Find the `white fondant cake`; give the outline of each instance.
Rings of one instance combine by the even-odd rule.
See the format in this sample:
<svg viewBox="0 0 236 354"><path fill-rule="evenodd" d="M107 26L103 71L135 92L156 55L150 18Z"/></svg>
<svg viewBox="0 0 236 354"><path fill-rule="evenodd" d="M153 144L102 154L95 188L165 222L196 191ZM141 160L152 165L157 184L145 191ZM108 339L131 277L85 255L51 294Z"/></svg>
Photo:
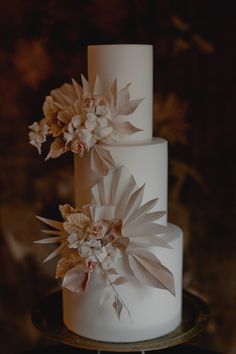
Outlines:
<svg viewBox="0 0 236 354"><path fill-rule="evenodd" d="M128 314L124 313L119 320L112 308L111 300L99 307L99 300L104 289L103 283L97 273L92 279L85 294L76 294L67 289L63 289L63 304L64 322L69 329L83 336L98 340L114 342L130 342L144 340L164 335L177 327L181 321L182 301L182 263L183 237L181 229L171 224L172 231L168 233L168 242L172 249L161 248L152 250L161 261L173 274L175 282L175 296L166 290L158 289L135 282L131 282L119 286L119 294L129 309L132 321L129 318ZM129 119L137 126L144 130L132 135L116 144L104 146L111 154L117 166L126 166L134 177L139 186L145 184L143 203L158 197L158 203L151 211L162 210L167 210L167 143L164 139L152 138L152 46L148 45L103 45L88 47L88 71L90 80L95 81L95 75L98 74L102 82L105 82L108 88L116 77L119 87L124 87L127 83L131 82L130 91L133 99L146 97ZM90 189L99 180L91 167L91 156L88 154L82 159L75 155L75 177L76 205L80 207L90 202ZM158 221L165 225L167 221L167 214ZM122 274L121 268L118 273Z"/></svg>
<svg viewBox="0 0 236 354"><path fill-rule="evenodd" d="M152 82L153 72L152 45L101 45L88 47L88 82L82 75L82 87L75 80L50 92L43 105L44 118L39 122L34 122L30 127L30 142L41 154L41 146L49 135L53 139L47 158L55 158L68 151L74 152L75 180L75 209L68 204L59 206L63 222L38 217L41 221L54 228L54 230L42 230L51 237L36 242L43 243L61 243L44 261L60 255L56 270L56 278L62 278L63 306L63 319L67 328L78 334L91 339L110 342L131 342L145 340L164 335L175 329L181 321L182 305L182 268L183 234L181 229L167 222L167 167L168 163L167 148L167 141L160 138L152 138Z"/></svg>

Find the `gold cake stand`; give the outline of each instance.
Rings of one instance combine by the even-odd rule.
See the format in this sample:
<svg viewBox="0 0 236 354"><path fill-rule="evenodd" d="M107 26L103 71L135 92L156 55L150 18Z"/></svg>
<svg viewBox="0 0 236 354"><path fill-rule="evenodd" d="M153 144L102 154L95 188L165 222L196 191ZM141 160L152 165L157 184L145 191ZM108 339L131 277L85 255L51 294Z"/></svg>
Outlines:
<svg viewBox="0 0 236 354"><path fill-rule="evenodd" d="M59 342L65 344L82 349L97 350L99 354L101 351L120 352L142 352L167 348L181 344L191 339L204 329L208 322L209 318L209 308L203 300L187 291L184 289L183 296L183 301L182 322L175 330L168 334L161 337L143 341L128 343L114 343L91 340L73 333L66 328L63 322L62 315L62 296L61 292L57 292L50 295L45 298L33 308L32 315L32 322L41 332L49 338Z"/></svg>

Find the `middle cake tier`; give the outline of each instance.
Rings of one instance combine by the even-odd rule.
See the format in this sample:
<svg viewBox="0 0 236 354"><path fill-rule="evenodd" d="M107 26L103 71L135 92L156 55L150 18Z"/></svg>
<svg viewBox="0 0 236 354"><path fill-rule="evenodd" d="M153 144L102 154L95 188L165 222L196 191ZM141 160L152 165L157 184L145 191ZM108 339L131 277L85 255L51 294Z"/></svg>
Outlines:
<svg viewBox="0 0 236 354"><path fill-rule="evenodd" d="M103 145L103 148L109 151L115 161L116 167L125 166L133 176L138 186L145 184L143 203L158 198L158 201L153 211L167 211L167 206L168 152L168 145L166 140L159 138L153 138L153 140L149 143L134 145ZM90 203L91 198L91 187L98 182L100 176L97 175L92 169L91 152L85 154L83 158L81 158L76 154L74 155L75 165L75 202L77 208ZM167 222L167 213L158 221L165 226Z"/></svg>

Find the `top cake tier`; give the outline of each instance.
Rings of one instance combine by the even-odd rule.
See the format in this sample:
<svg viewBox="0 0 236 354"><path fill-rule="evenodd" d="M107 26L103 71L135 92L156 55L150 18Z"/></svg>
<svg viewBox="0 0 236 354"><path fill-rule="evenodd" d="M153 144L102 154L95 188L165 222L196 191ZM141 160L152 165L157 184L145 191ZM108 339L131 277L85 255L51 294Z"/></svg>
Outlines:
<svg viewBox="0 0 236 354"><path fill-rule="evenodd" d="M115 78L117 82L118 89L122 89L128 84L130 84L129 90L131 100L143 98L144 99L137 108L134 113L128 116L128 120L137 127L143 130L141 131L129 136L121 137L119 143L124 144L135 144L149 142L152 138L152 121L153 115L152 111L153 107L153 50L152 45L135 45L124 44L120 45L94 45L88 47L88 78L91 83L94 83L97 74L103 83L105 89L109 89Z"/></svg>

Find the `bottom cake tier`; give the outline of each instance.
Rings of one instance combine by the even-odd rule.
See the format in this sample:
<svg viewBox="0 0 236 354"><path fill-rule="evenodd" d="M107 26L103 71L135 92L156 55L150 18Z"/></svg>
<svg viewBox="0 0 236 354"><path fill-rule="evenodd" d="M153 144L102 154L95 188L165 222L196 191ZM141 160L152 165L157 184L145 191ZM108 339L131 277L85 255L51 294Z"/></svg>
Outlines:
<svg viewBox="0 0 236 354"><path fill-rule="evenodd" d="M65 324L69 330L82 336L95 340L109 342L135 342L159 337L168 333L175 329L181 323L182 307L182 269L183 247L183 233L181 229L173 224L169 224L172 231L162 236L169 244L172 248L151 248L152 252L158 257L162 264L170 270L174 276L175 288L175 295L164 289L159 289L143 285L140 283L133 281L115 286L117 291L126 307L121 310L120 320L113 309L112 300L108 297L107 288L104 292L104 280L101 273L93 273L87 289L84 293L74 293L67 289L63 289L63 319ZM121 276L123 271L125 265L121 262L117 267Z"/></svg>

